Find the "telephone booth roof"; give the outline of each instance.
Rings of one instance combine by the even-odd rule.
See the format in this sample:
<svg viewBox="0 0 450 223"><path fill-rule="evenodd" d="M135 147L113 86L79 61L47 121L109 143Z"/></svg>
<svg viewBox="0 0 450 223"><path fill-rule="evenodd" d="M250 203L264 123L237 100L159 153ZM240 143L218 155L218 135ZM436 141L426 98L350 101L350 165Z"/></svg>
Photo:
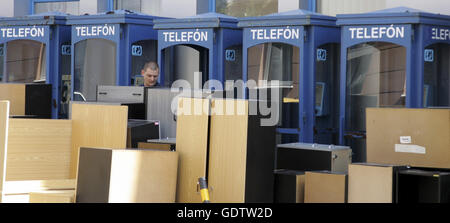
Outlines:
<svg viewBox="0 0 450 223"><path fill-rule="evenodd" d="M152 25L154 25L153 21L154 19L165 18L163 17L159 17L131 11L127 10L117 10L113 11L91 15L87 14L78 16L68 16L67 24L71 25L75 25L102 24L113 24L111 23L120 24L124 23L129 24Z"/></svg>
<svg viewBox="0 0 450 223"><path fill-rule="evenodd" d="M161 19L155 20L155 24L154 29L180 29L203 28L237 28L238 19L234 17L217 13L205 13L194 16L184 18L170 19Z"/></svg>
<svg viewBox="0 0 450 223"><path fill-rule="evenodd" d="M446 15L430 13L422 11L415 9L404 7L398 7L366 13L358 14L337 14L337 25L357 25L390 24L420 24L439 25L450 26L450 16Z"/></svg>
<svg viewBox="0 0 450 223"><path fill-rule="evenodd" d="M306 10L299 9L285 12L269 14L264 16L255 17L251 17L241 18L237 26L244 28L249 27L259 27L282 26L290 25L295 26L315 25L330 26L336 26L336 18L334 17L324 15Z"/></svg>
<svg viewBox="0 0 450 223"><path fill-rule="evenodd" d="M45 13L37 14L18 17L1 17L0 20L0 26L22 26L43 25L66 25L66 20L69 15L64 13L58 12L47 12Z"/></svg>

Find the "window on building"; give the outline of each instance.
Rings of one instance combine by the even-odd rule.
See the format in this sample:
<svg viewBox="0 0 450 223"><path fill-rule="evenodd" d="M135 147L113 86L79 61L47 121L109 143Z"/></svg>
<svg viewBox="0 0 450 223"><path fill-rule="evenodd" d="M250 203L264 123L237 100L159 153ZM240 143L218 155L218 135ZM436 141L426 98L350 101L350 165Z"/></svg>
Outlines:
<svg viewBox="0 0 450 223"><path fill-rule="evenodd" d="M32 0L33 10L33 14L38 14L48 12L60 12L69 14L74 15L79 15L80 13L79 0L63 0L59 1L39 0Z"/></svg>
<svg viewBox="0 0 450 223"><path fill-rule="evenodd" d="M152 15L159 15L160 13L160 4L161 0L114 0L114 9L117 10L131 10L129 11L139 12Z"/></svg>
<svg viewBox="0 0 450 223"><path fill-rule="evenodd" d="M260 16L278 12L278 0L216 0L216 12L236 17L243 17Z"/></svg>

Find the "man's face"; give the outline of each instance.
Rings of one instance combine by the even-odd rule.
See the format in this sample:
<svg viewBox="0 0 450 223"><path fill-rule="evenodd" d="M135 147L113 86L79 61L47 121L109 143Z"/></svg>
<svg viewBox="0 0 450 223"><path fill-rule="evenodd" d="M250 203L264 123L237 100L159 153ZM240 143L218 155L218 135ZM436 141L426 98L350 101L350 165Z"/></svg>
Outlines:
<svg viewBox="0 0 450 223"><path fill-rule="evenodd" d="M144 78L144 86L148 87L153 86L157 83L158 78L159 74L159 69L153 70L150 68L145 69L147 70L142 70L141 73Z"/></svg>

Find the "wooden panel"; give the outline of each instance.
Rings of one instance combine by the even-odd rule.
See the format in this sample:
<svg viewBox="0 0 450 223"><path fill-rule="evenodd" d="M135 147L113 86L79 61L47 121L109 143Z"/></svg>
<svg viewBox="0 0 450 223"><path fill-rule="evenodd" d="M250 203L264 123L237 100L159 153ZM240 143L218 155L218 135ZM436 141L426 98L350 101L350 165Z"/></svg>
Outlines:
<svg viewBox="0 0 450 223"><path fill-rule="evenodd" d="M133 149L120 149L86 148L82 147L80 150L80 158L77 182L76 203L148 203L152 202L163 203L175 202L178 159L178 154L175 152L155 150Z"/></svg>
<svg viewBox="0 0 450 223"><path fill-rule="evenodd" d="M57 190L71 190L76 188L76 179L63 179L61 180L42 180L20 181L6 181L4 184L4 190L5 194L22 194L29 193L33 191Z"/></svg>
<svg viewBox="0 0 450 223"><path fill-rule="evenodd" d="M30 193L35 192L46 192L63 190L64 191L74 191L75 189L76 183L75 179L68 179L64 180L44 180L22 181L6 181L4 185L4 194L3 198L2 203L29 203Z"/></svg>
<svg viewBox="0 0 450 223"><path fill-rule="evenodd" d="M218 99L213 101L211 107L212 111L210 131L209 172L208 178L210 189L210 198L211 202L237 203L245 202L245 193L247 146L248 115L248 102L244 100L222 100ZM239 107L240 113L236 112Z"/></svg>
<svg viewBox="0 0 450 223"><path fill-rule="evenodd" d="M347 195L346 192L346 174L337 174L326 172L305 172L305 203L345 203Z"/></svg>
<svg viewBox="0 0 450 223"><path fill-rule="evenodd" d="M171 203L175 202L178 160L178 153L174 152L154 150L113 150L111 173L110 176L109 203Z"/></svg>
<svg viewBox="0 0 450 223"><path fill-rule="evenodd" d="M10 115L25 115L25 84L0 84L0 100L9 100L10 102Z"/></svg>
<svg viewBox="0 0 450 223"><path fill-rule="evenodd" d="M5 194L2 199L2 203L29 203L29 194Z"/></svg>
<svg viewBox="0 0 450 223"><path fill-rule="evenodd" d="M348 203L393 203L393 167L391 166L368 165L360 164L349 164L348 181Z"/></svg>
<svg viewBox="0 0 450 223"><path fill-rule="evenodd" d="M110 183L111 164L112 154L112 150L108 149L87 148L81 147L79 151L79 161L77 177L76 203L108 203L108 198Z"/></svg>
<svg viewBox="0 0 450 223"><path fill-rule="evenodd" d="M206 111L202 112L202 107L205 106L209 108L209 99L200 99L180 98L178 103L176 149L179 154L178 175L177 185L176 202L185 203L200 203L201 199L200 195L197 191L197 182L199 177L204 177L206 173L206 162L208 134L209 109L206 109ZM194 115L196 110L200 112L196 115Z"/></svg>
<svg viewBox="0 0 450 223"><path fill-rule="evenodd" d="M173 144L155 143L143 142L139 142L138 144L138 148L145 149L154 149L170 151L173 145Z"/></svg>
<svg viewBox="0 0 450 223"><path fill-rule="evenodd" d="M366 108L367 116L366 122L367 124L367 161L377 163L399 165L407 165L419 167L450 168L450 109L407 109L385 108ZM401 143L400 137L407 136L411 143Z"/></svg>
<svg viewBox="0 0 450 223"><path fill-rule="evenodd" d="M305 199L305 176L304 174L302 175L297 175L296 178L296 203L304 203Z"/></svg>
<svg viewBox="0 0 450 223"><path fill-rule="evenodd" d="M8 137L8 130L7 132L9 119L8 117L9 115L9 101L0 101L0 202L2 202L3 193L4 189L3 186L5 179L5 171L6 157Z"/></svg>
<svg viewBox="0 0 450 223"><path fill-rule="evenodd" d="M115 149L122 149L126 147L127 127L128 108L126 106L104 105L82 104L74 104L72 106L72 146L71 165L70 178L75 178L78 164L78 155L80 147L103 147Z"/></svg>
<svg viewBox="0 0 450 223"><path fill-rule="evenodd" d="M29 195L29 203L74 203L75 195L75 190L61 190L57 191L49 191L31 192Z"/></svg>
<svg viewBox="0 0 450 223"><path fill-rule="evenodd" d="M33 119L11 119L9 127L8 146L6 169L6 181L33 180L62 179L68 179L70 174L71 139L72 133L72 120L55 120Z"/></svg>

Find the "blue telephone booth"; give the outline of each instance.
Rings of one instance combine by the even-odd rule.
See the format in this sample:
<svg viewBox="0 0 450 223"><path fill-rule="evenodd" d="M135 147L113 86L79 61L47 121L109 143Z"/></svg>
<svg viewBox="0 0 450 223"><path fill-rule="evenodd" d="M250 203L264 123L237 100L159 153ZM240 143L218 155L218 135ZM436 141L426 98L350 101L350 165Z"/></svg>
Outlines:
<svg viewBox="0 0 450 223"><path fill-rule="evenodd" d="M78 101L96 101L97 85L115 85L120 86L137 85L142 85L143 82L141 72L145 63L149 61L157 62L157 33L153 28L153 19L161 17L156 17L124 10L119 10L93 15L69 16L67 23L72 25L72 88L73 100Z"/></svg>
<svg viewBox="0 0 450 223"><path fill-rule="evenodd" d="M170 87L173 82L177 80L185 80L189 82L191 88L203 88L204 83L209 80L217 80L223 83L227 80L236 80L242 78L241 68L242 60L242 30L237 27L238 20L233 17L215 13L206 13L191 17L179 19L165 19L155 20L155 27L158 31L158 61L161 73L159 80L162 86ZM195 80L194 72L201 72L201 82Z"/></svg>
<svg viewBox="0 0 450 223"><path fill-rule="evenodd" d="M70 26L66 25L66 14L55 12L20 17L0 18L0 61L0 82L21 83L46 83L52 85L52 118L64 117L67 113L67 107L69 99L68 89L66 83L70 76L70 45L71 39L70 30Z"/></svg>
<svg viewBox="0 0 450 223"><path fill-rule="evenodd" d="M450 26L450 16L427 13L415 9L399 7L362 14L337 15L337 24L341 26L341 47L340 114L340 143L350 145L354 153L354 161L364 162L366 158L366 143L365 108L370 107L404 107L413 108L441 106L450 106L449 80Z"/></svg>
<svg viewBox="0 0 450 223"><path fill-rule="evenodd" d="M338 62L340 35L340 30L335 24L336 18L327 16L304 10L296 10L257 17L241 18L238 26L243 28L243 77L245 81L255 80L258 89L264 88L269 89L273 92L278 91L278 98L273 98L271 93L271 100L278 100L279 111L279 119L277 131L280 143L296 142L337 144L338 138L337 120L339 83L338 68Z"/></svg>

